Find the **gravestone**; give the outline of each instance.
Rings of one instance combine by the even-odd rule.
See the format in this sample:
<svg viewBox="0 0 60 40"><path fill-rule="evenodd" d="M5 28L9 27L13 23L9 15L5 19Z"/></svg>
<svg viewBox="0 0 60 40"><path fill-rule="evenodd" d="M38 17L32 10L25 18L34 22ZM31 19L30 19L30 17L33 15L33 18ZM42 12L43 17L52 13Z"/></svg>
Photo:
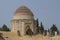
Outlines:
<svg viewBox="0 0 60 40"><path fill-rule="evenodd" d="M47 32L47 36L49 36L49 32Z"/></svg>
<svg viewBox="0 0 60 40"><path fill-rule="evenodd" d="M57 32L55 30L55 36L57 36Z"/></svg>

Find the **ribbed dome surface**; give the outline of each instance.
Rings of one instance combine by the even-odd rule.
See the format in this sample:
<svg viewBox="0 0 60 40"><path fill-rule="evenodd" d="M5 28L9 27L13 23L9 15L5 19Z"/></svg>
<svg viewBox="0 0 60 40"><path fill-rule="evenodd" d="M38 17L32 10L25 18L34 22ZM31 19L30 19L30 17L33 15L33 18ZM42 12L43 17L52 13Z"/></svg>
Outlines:
<svg viewBox="0 0 60 40"><path fill-rule="evenodd" d="M20 7L16 10L14 14L13 19L33 19L34 17L34 16L30 9L25 6L22 6Z"/></svg>
<svg viewBox="0 0 60 40"><path fill-rule="evenodd" d="M32 15L33 17L33 14L30 9L25 6L20 6L22 7L19 7L16 11L14 15L16 15L18 13L24 15Z"/></svg>

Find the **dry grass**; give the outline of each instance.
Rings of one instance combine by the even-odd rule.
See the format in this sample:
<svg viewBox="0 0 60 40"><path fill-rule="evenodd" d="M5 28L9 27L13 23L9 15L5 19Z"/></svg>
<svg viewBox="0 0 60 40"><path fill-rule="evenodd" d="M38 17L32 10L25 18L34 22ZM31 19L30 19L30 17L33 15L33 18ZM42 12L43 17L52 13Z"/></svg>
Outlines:
<svg viewBox="0 0 60 40"><path fill-rule="evenodd" d="M18 36L16 33L12 32L0 32L1 33L3 33L3 36L4 38L8 37L7 40L60 40L60 36L51 37L47 36L43 36L39 34L38 35L30 36L25 35L27 36Z"/></svg>

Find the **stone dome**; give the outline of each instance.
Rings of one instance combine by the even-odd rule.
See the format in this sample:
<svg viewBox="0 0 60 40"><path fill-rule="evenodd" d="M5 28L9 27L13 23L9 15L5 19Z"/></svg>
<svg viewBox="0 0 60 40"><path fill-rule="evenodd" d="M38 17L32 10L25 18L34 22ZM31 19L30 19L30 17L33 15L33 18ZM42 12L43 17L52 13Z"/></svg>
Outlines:
<svg viewBox="0 0 60 40"><path fill-rule="evenodd" d="M30 9L25 6L22 6L20 7L15 11L14 16L13 18L16 19L32 19L33 18L33 14Z"/></svg>

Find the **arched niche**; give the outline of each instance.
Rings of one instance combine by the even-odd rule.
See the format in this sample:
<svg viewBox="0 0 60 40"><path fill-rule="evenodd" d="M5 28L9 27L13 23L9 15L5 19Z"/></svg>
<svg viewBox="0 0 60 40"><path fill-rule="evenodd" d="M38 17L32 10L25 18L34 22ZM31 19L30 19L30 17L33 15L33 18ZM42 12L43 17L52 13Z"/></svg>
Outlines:
<svg viewBox="0 0 60 40"><path fill-rule="evenodd" d="M27 25L25 29L25 34L28 35L32 35L33 33L29 25Z"/></svg>

